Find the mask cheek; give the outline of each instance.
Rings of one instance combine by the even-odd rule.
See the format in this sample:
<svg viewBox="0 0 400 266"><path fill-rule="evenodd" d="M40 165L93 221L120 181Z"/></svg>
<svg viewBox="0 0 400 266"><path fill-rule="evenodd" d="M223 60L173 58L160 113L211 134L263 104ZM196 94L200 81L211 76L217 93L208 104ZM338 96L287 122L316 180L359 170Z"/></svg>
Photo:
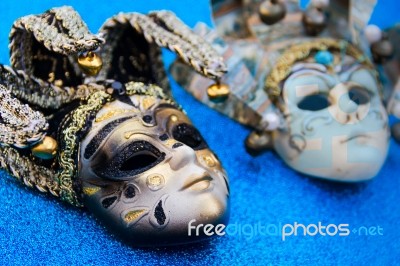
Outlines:
<svg viewBox="0 0 400 266"><path fill-rule="evenodd" d="M290 135L288 131L284 131L278 130L273 132L272 136L274 144L274 148L277 153L286 161L292 161L296 159L302 152L303 151L306 144L305 142L306 140L300 135Z"/></svg>
<svg viewBox="0 0 400 266"><path fill-rule="evenodd" d="M128 227L132 227L148 214L151 208L142 204L142 192L136 184L125 182L119 182L116 184L111 180L110 183L104 182L101 187L85 182L83 184L83 198L87 207L101 222L114 231L123 233Z"/></svg>
<svg viewBox="0 0 400 266"><path fill-rule="evenodd" d="M188 166L189 165L193 164L196 159L196 155L193 149L185 145L179 145L178 147L174 148L174 151L169 162L169 165L173 171L178 171Z"/></svg>
<svg viewBox="0 0 400 266"><path fill-rule="evenodd" d="M121 196L118 190L114 191L109 191L111 190L90 185L90 187L84 183L83 191L84 195L83 197L85 204L90 211L103 222L107 224L113 224L118 223L120 219L118 214L114 211L119 208L119 203L121 200Z"/></svg>
<svg viewBox="0 0 400 266"><path fill-rule="evenodd" d="M315 111L302 110L293 105L285 107L287 108L285 119L286 127L282 129L275 130L272 134L273 145L276 152L287 162L291 162L292 163L301 157L306 149L313 149L316 144L314 140L322 138L324 137L320 133L332 123L332 119L326 109Z"/></svg>

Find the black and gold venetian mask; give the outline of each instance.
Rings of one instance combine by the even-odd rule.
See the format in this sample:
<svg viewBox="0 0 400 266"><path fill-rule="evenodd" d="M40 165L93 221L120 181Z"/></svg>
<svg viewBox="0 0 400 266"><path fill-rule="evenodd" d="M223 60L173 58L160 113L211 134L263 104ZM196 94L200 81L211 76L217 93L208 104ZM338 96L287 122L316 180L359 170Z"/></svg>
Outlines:
<svg viewBox="0 0 400 266"><path fill-rule="evenodd" d="M160 47L166 47L173 51L200 73L212 78L219 78L225 70L222 60L210 46L206 44L172 14L164 11L143 15L135 13L120 14L106 21L98 35L91 34L77 13L70 6L49 10L43 14L24 17L15 22L10 37L12 67L0 66L1 121L0 150L1 166L26 185L52 194L73 205L87 208L112 231L135 245L172 245L202 240L205 236L189 237L187 231L188 222L194 219L199 223L226 223L228 218L228 179L220 162L183 111L170 96L168 82L163 66Z"/></svg>

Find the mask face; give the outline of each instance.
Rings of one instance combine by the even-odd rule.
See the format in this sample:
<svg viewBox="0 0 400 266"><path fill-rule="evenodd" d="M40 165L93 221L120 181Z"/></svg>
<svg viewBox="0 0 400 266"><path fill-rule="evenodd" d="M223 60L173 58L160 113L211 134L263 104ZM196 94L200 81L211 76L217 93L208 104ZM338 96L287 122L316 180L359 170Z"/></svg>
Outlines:
<svg viewBox="0 0 400 266"><path fill-rule="evenodd" d="M193 126L185 114L165 101L146 96L130 96L131 104L116 100L105 105L97 115L91 129L80 146L80 168L79 172L85 205L113 231L135 245L161 245L185 243L200 240L202 236L188 236L188 225L191 220L197 220L192 224L215 224L226 223L228 218L228 182L226 174L220 163L197 130Z"/></svg>
<svg viewBox="0 0 400 266"><path fill-rule="evenodd" d="M288 127L283 130L277 130L273 136L275 149L288 165L300 172L317 177L346 181L357 181L370 179L376 175L383 164L387 154L389 138L388 121L387 115L379 94L379 85L373 71L349 56L344 57L339 54L334 54L335 62L331 68L318 63L311 58L298 63L293 66L289 77L283 82L282 103L281 107Z"/></svg>

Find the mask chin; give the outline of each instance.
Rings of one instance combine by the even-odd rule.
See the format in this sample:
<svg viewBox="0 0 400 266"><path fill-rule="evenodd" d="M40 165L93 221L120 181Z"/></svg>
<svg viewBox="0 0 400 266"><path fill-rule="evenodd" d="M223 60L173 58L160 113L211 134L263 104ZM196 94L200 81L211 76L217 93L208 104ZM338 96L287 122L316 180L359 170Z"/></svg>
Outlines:
<svg viewBox="0 0 400 266"><path fill-rule="evenodd" d="M312 177L342 182L359 182L369 180L376 176L381 168L386 158L388 147L386 140L388 137L384 129L379 137L375 138L383 140L370 143L365 146L354 143L343 143L345 139L341 139L331 140L332 144L327 147L316 147L320 145L311 139L290 136L286 133L280 132L274 132L274 147L276 151L289 167L301 173ZM305 149L308 145L309 150ZM314 151L311 146L314 146Z"/></svg>

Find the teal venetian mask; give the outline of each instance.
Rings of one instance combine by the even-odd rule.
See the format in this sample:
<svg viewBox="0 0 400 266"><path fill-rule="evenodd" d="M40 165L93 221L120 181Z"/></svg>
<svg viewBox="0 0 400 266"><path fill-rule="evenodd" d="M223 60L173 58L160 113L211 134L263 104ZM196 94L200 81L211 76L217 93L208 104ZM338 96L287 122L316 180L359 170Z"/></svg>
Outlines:
<svg viewBox="0 0 400 266"><path fill-rule="evenodd" d="M382 45L385 40L375 39L376 45L368 45L364 31L374 7L376 1L312 1L305 10L301 9L298 1L285 1L228 0L224 1L211 1L216 30L199 23L194 30L213 45L224 58L228 67L228 72L221 80L220 93L225 87L230 87L230 94L224 102L215 102L209 92L212 81L195 73L177 61L170 69L176 80L195 97L212 108L253 129L245 141L247 151L253 155L272 149L293 169L309 176L339 181L350 182L369 180L377 174L386 159L390 137L386 104L393 88L387 81L384 90L374 66L367 58L373 58L377 62L373 47ZM380 54L387 57L390 49L380 49ZM398 104L392 103L387 109L392 112Z"/></svg>
<svg viewBox="0 0 400 266"><path fill-rule="evenodd" d="M376 175L385 161L388 148L389 135L387 113L382 103L379 89L381 85L377 79L375 71L368 66L359 62L351 56L338 53L324 52L332 57L331 61L326 62L317 57L310 56L302 61L295 62L291 68L291 72L281 85L282 90L278 105L282 112L285 123L285 127L275 130L272 135L274 148L289 166L300 172L313 176L344 181L358 181L370 179Z"/></svg>

